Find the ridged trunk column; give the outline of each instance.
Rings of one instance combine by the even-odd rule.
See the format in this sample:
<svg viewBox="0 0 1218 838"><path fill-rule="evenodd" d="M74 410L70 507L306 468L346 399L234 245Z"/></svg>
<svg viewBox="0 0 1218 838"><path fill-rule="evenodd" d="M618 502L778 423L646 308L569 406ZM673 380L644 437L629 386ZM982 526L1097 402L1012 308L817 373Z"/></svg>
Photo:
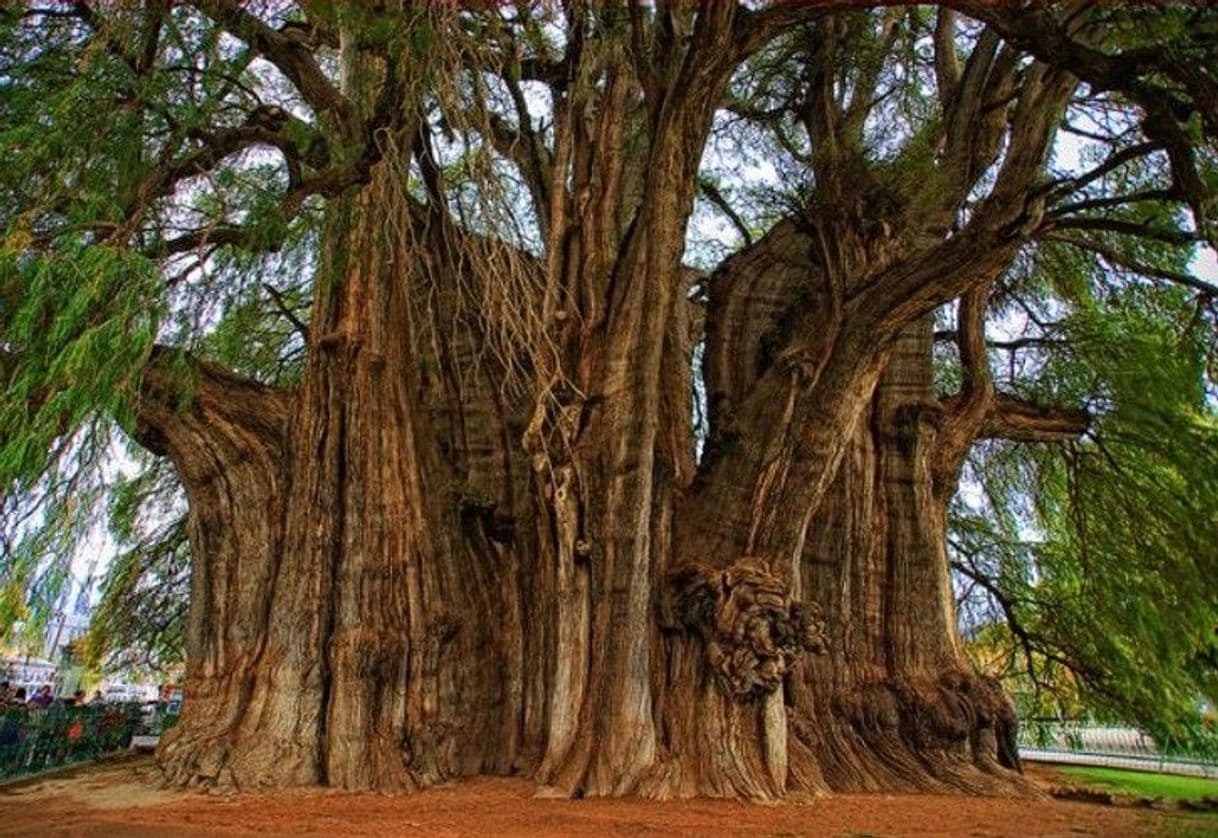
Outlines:
<svg viewBox="0 0 1218 838"><path fill-rule="evenodd" d="M999 764L1000 758L1014 768L1010 743L1014 734L1014 709L997 684L973 673L959 644L946 548L946 502L935 492L932 469L942 411L931 386L931 322L924 320L906 329L894 346L867 415L856 430L830 491L810 523L801 564L802 589L822 606L828 635L828 655L809 659L790 688L792 729L805 763L814 766L832 790L963 790L998 793L1025 793L1031 787Z"/></svg>
<svg viewBox="0 0 1218 838"><path fill-rule="evenodd" d="M286 494L284 461L292 401L289 396L166 351L158 351L145 373L135 436L150 450L172 457L186 491L189 507L188 529L192 552L184 711L180 722L161 739L159 758L169 781L178 784L232 784L228 766L239 738L238 731L252 700L258 659L267 635L272 589L282 556L282 522Z"/></svg>
<svg viewBox="0 0 1218 838"><path fill-rule="evenodd" d="M197 758L185 756L186 731L162 747L161 764L172 779L242 787L326 784L349 789L410 789L452 777L511 767L518 742L519 680L504 677L510 667L519 674L519 627L504 634L496 601L515 583L476 528L464 539L452 469L441 458L422 392L410 293L424 264L414 244L396 160L379 163L369 184L342 197L330 211L311 324L308 365L290 412L286 397L266 395L253 411L270 411L262 421L280 433L274 457L261 455L250 433L233 431L231 446L216 448L218 406L204 421L203 442L196 446L189 417L168 407L156 414L191 500L196 570L192 610L201 640L191 642L192 689L184 729L222 732L226 743ZM219 663L213 663L216 631L238 637ZM194 445L211 455L206 461L191 452ZM510 715L502 711L509 699L518 706Z"/></svg>

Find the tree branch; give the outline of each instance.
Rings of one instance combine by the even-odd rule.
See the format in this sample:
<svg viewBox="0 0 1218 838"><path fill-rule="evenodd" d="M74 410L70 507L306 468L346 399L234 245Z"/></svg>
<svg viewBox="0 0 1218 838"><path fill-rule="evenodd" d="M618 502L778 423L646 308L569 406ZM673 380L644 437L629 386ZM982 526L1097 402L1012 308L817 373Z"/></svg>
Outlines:
<svg viewBox="0 0 1218 838"><path fill-rule="evenodd" d="M1022 442L1062 442L1076 440L1087 431L1091 420L1090 412L1081 408L1069 408L1041 405L1011 394L998 393L980 429L980 437L1003 439Z"/></svg>
<svg viewBox="0 0 1218 838"><path fill-rule="evenodd" d="M1061 204L1051 209L1046 215L1054 218L1066 216L1072 213L1085 212L1122 206L1134 203L1149 201L1171 201L1178 197L1172 189L1153 189L1121 195L1116 195L1100 198L1085 199L1067 204Z"/></svg>
<svg viewBox="0 0 1218 838"><path fill-rule="evenodd" d="M892 337L906 325L944 303L965 294L971 288L994 279L1011 261L1020 246L1039 228L1044 208L1044 192L1036 189L1060 111L1077 84L1072 77L1039 63L1027 70L1011 122L1006 154L990 194L982 200L964 228L955 236L885 270L857 288L848 304L859 313L861 327Z"/></svg>
<svg viewBox="0 0 1218 838"><path fill-rule="evenodd" d="M985 340L986 348L1004 351L1016 351L1030 348L1066 345L1066 340L1044 336L1029 336L1007 340ZM958 330L948 329L946 330L935 330L934 337L935 342L958 342Z"/></svg>
<svg viewBox="0 0 1218 838"><path fill-rule="evenodd" d="M307 44L290 33L274 29L248 10L237 0L194 0L194 5L272 64L293 84L304 99L319 113L330 113L345 123L354 118L354 106L329 80L316 62Z"/></svg>
<svg viewBox="0 0 1218 838"><path fill-rule="evenodd" d="M751 55L779 34L788 30L823 18L837 9L855 6L848 0L777 0L761 10L740 10L737 16L735 50L742 58Z"/></svg>
<svg viewBox="0 0 1218 838"><path fill-rule="evenodd" d="M1067 659L1060 654L1050 650L1042 643L1038 643L1031 633L1024 627L1018 617L1015 599L1004 591L994 579L976 567L968 553L957 541L951 540L952 547L960 554L968 557L968 564L953 559L951 567L980 586L999 604L1008 627L1023 650L1029 677L1036 683L1033 655L1038 654L1047 661L1059 664L1074 673L1087 677L1096 677L1094 672Z"/></svg>
<svg viewBox="0 0 1218 838"><path fill-rule="evenodd" d="M1083 230L1107 232L1149 239L1173 245L1186 245L1195 243L1199 240L1197 235L1191 232L1154 226L1149 223L1142 223L1112 218L1083 217L1052 218L1043 222L1035 231L1039 234L1047 233L1057 230Z"/></svg>
<svg viewBox="0 0 1218 838"><path fill-rule="evenodd" d="M1039 60L1068 71L1098 91L1115 91L1123 94L1143 109L1142 129L1147 138L1166 149L1170 160L1175 189L1190 204L1198 226L1208 240L1215 236L1210 228L1208 189L1198 169L1192 141L1185 126L1194 113L1200 114L1202 127L1212 139L1218 132L1218 98L1213 81L1197 67L1218 58L1210 37L1190 30L1191 41L1176 33L1161 41L1108 54L1081 42L1055 20L1051 7L1016 8L973 0L957 0L950 5L996 28L1006 40L1026 50Z"/></svg>
<svg viewBox="0 0 1218 838"><path fill-rule="evenodd" d="M937 12L934 34L934 65L939 96L945 110L949 110L957 95L962 76L962 70L956 45L956 28L958 21L958 16L955 11L945 7L940 7Z"/></svg>
<svg viewBox="0 0 1218 838"><path fill-rule="evenodd" d="M1218 285L1207 282L1193 275L1169 269L1152 266L1124 256L1112 248L1090 240L1078 239L1070 236L1046 235L1044 239L1070 245L1095 254L1115 268L1129 271L1150 278L1161 279L1191 288L1212 299L1218 299Z"/></svg>
<svg viewBox="0 0 1218 838"><path fill-rule="evenodd" d="M269 283L263 281L262 286L270 297L278 312L287 319L305 342L307 343L309 334L308 326L301 320L287 303L280 291Z"/></svg>
<svg viewBox="0 0 1218 838"><path fill-rule="evenodd" d="M1066 188L1071 192L1076 191L1105 176L1115 170L1139 158L1144 157L1160 149L1160 144L1153 142L1143 142L1112 153L1107 159L1090 171L1076 178L1072 178L1065 183Z"/></svg>
<svg viewBox="0 0 1218 838"><path fill-rule="evenodd" d="M743 240L746 247L753 245L754 239L743 219L734 209L713 182L705 178L700 178L698 184L699 190L708 201L727 216Z"/></svg>
<svg viewBox="0 0 1218 838"><path fill-rule="evenodd" d="M274 251L281 245L286 234L286 225L279 225L276 234L269 239L259 237L263 233L251 226L220 224L185 233L172 239L163 240L149 250L148 255L154 258L165 258L194 250L204 246L244 246L253 243L255 239L266 249ZM287 193L281 201L278 212L282 218L291 218L297 214L306 200L312 195L335 196L350 186L365 181L368 175L366 161L346 166L336 166L303 181Z"/></svg>
<svg viewBox="0 0 1218 838"><path fill-rule="evenodd" d="M278 449L284 444L293 395L237 375L217 365L199 360L177 348L160 345L154 347L141 379L135 426L129 430L134 439L154 454L171 456L176 462L199 459L197 449L200 438L227 433L226 428L240 427L245 435ZM219 446L210 455L226 452L239 457L242 452Z"/></svg>
<svg viewBox="0 0 1218 838"><path fill-rule="evenodd" d="M955 491L966 456L995 401L993 378L986 350L984 329L986 308L992 281L969 290L959 301L957 311L957 340L962 371L962 385L960 391L949 404L935 451L933 467L935 490L946 497Z"/></svg>

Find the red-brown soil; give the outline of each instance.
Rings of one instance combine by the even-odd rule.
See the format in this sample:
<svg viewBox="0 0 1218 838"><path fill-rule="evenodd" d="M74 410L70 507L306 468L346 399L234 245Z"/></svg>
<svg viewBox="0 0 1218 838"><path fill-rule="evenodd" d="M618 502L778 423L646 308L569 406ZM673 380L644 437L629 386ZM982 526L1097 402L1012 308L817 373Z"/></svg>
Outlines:
<svg viewBox="0 0 1218 838"><path fill-rule="evenodd" d="M145 758L86 768L0 788L0 835L95 836L330 835L508 836L569 835L960 836L1053 836L1218 835L1218 820L1165 812L1051 800L1030 801L943 796L889 795L842 795L800 804L790 803L768 806L709 800L658 803L640 800L560 800L535 798L533 785L516 779L479 779L407 796L353 795L320 791L228 796L215 796L158 790L141 776L149 765ZM1035 775L1051 782L1052 773L1041 771Z"/></svg>

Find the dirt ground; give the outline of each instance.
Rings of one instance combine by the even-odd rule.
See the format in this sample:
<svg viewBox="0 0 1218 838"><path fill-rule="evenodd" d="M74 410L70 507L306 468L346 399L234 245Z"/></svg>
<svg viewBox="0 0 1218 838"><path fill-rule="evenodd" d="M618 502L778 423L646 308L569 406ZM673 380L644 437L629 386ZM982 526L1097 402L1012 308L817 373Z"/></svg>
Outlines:
<svg viewBox="0 0 1218 838"><path fill-rule="evenodd" d="M0 787L0 836L91 836L328 835L512 836L557 835L732 835L803 836L1052 836L1218 835L1218 820L1169 812L1053 800L1018 801L947 796L879 795L841 795L804 804L759 805L709 800L660 803L638 800L560 800L536 798L529 782L511 779L480 779L408 796L355 795L318 791L223 797L158 790L142 777L149 759L135 758ZM1051 772L1040 768L1033 775L1046 782L1054 782Z"/></svg>

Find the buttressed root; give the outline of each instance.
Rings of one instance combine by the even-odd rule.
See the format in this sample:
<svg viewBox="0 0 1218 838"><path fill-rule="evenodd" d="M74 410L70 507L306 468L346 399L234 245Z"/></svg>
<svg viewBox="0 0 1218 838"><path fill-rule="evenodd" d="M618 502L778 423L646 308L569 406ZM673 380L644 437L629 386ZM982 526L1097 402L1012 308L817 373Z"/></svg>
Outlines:
<svg viewBox="0 0 1218 838"><path fill-rule="evenodd" d="M773 692L803 653L823 654L828 650L821 608L813 602L792 602L786 582L770 571L764 559L743 556L724 570L686 564L672 573L677 615L685 628L701 637L713 670L724 692L740 701L748 701Z"/></svg>

